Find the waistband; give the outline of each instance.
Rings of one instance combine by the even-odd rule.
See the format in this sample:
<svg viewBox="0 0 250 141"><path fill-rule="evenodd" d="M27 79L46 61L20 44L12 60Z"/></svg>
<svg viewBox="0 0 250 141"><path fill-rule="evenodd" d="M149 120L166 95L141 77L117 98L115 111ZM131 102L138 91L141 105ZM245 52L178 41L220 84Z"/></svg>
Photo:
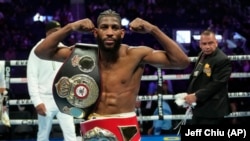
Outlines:
<svg viewBox="0 0 250 141"><path fill-rule="evenodd" d="M127 112L127 113L113 114L106 115L102 115L95 113L91 113L88 117L88 119L101 119L113 117L131 117L136 116L136 113L134 112Z"/></svg>
<svg viewBox="0 0 250 141"><path fill-rule="evenodd" d="M133 112L129 113L125 113L125 115L127 114L131 116L126 116L126 117L122 114L115 114L116 117L112 117L115 115L113 115L110 117L105 116L101 116L101 118L91 119L80 123L81 132L83 137L83 141L88 141L94 139L105 139L113 141L139 141L141 137L140 136L140 132L136 115L133 115ZM122 115L124 116L116 116L118 115Z"/></svg>

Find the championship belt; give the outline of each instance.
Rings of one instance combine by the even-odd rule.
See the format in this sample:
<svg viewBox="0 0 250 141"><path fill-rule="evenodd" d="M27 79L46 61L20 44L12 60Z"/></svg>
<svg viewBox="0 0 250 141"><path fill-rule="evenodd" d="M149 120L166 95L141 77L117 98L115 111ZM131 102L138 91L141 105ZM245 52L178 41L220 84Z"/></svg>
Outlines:
<svg viewBox="0 0 250 141"><path fill-rule="evenodd" d="M77 43L74 48L69 58L63 64L55 77L53 84L53 96L58 107L61 112L71 115L77 118L83 118L87 116L89 112L93 109L96 102L99 96L99 91L100 81L98 61L98 46L93 44Z"/></svg>
<svg viewBox="0 0 250 141"><path fill-rule="evenodd" d="M140 141L141 137L137 119L136 114L135 116L125 117L104 117L88 120L80 123L81 134L84 141L94 141L98 140L103 141Z"/></svg>

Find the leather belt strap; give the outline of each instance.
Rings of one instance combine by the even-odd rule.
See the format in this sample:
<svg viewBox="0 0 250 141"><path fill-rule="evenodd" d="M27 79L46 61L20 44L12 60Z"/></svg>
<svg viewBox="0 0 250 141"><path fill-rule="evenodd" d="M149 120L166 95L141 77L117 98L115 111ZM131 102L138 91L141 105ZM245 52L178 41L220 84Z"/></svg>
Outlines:
<svg viewBox="0 0 250 141"><path fill-rule="evenodd" d="M58 71L53 83L53 96L58 107L61 112L71 115L78 118L85 118L94 107L96 102L99 97L100 79L99 73L98 56L98 46L94 44L77 43L73 49L72 53L68 59L64 62L59 71Z"/></svg>

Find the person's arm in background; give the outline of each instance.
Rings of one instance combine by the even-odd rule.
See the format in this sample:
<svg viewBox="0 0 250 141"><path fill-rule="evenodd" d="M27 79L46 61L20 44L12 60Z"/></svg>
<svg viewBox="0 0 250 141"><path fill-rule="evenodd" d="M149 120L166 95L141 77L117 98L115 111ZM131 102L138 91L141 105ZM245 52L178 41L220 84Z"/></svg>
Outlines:
<svg viewBox="0 0 250 141"><path fill-rule="evenodd" d="M2 101L3 99L2 103L3 102L2 104L4 105L3 109L6 110L6 102L8 99L8 95L7 97L8 91L6 89L5 73L5 69L4 62L0 62L0 90L1 98L3 98Z"/></svg>
<svg viewBox="0 0 250 141"><path fill-rule="evenodd" d="M6 89L5 73L4 68L4 62L0 62L0 93L3 94Z"/></svg>
<svg viewBox="0 0 250 141"><path fill-rule="evenodd" d="M4 69L5 70L4 62L0 62L0 97L2 109L1 109L2 111L0 119L3 125L10 127L11 126L10 124L10 120L9 120L7 104L8 98L8 91L6 89L5 73Z"/></svg>
<svg viewBox="0 0 250 141"><path fill-rule="evenodd" d="M45 105L43 103L43 102L40 97L39 90L39 86L38 81L39 83L38 77L39 61L40 59L35 55L34 51L36 47L34 47L31 51L28 59L27 68L27 81L29 94L34 106L35 106L37 113L41 115L45 115L45 110L46 112Z"/></svg>

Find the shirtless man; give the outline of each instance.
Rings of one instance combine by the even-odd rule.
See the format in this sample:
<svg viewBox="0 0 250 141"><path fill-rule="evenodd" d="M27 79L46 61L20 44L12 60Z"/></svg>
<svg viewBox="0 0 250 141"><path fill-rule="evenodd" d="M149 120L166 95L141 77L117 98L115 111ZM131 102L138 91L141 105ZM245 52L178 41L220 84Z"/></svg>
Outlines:
<svg viewBox="0 0 250 141"><path fill-rule="evenodd" d="M121 43L126 31L122 28L120 15L114 11L110 10L106 10L100 14L97 20L97 29L90 19L86 18L66 25L60 30L50 35L36 48L35 52L40 58L60 61L64 61L72 53L72 49L68 48L57 48L57 44L72 32L75 31L92 32L97 41L100 53L99 58L99 63L101 82L101 88L100 97L97 103L96 108L90 116L89 119L81 124L84 139L87 140L94 137L90 137L90 131L97 131L96 135L101 132L110 133L107 137L111 140L120 140L118 141L127 140L136 141L140 140L140 131L137 124L136 114L134 114L137 95L140 87L141 77L143 73L145 64L148 64L165 69L184 69L189 65L190 61L188 57L174 41L167 36L156 26L151 24L143 19L137 18L130 23L130 30L139 33L149 33L157 39L164 49L165 50L155 50L146 46L140 46L134 47ZM102 127L99 120L103 120L103 122L108 123L108 127ZM116 121L118 116L120 120L124 119L122 122ZM110 123L114 123L116 125L111 125ZM111 122L107 121L112 118ZM133 123L126 123L129 121ZM128 133L127 131L131 132L133 133ZM102 117L101 119L97 117Z"/></svg>

